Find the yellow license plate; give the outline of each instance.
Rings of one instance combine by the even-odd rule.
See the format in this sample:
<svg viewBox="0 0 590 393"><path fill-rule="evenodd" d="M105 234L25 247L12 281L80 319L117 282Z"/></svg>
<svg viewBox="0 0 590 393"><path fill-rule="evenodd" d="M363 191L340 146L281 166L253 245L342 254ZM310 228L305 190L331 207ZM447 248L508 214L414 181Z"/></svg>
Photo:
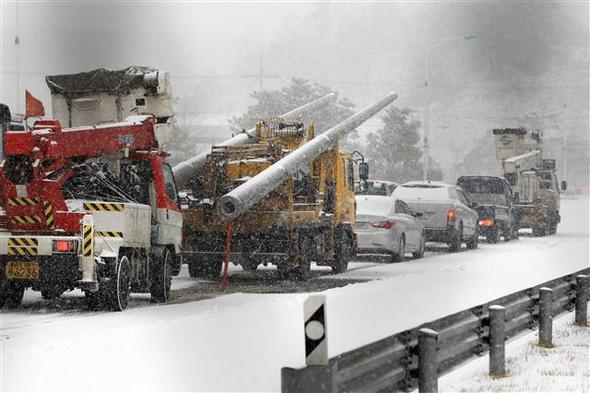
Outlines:
<svg viewBox="0 0 590 393"><path fill-rule="evenodd" d="M12 279L38 279L40 274L40 267L38 262L8 262L5 269L5 273L7 278Z"/></svg>

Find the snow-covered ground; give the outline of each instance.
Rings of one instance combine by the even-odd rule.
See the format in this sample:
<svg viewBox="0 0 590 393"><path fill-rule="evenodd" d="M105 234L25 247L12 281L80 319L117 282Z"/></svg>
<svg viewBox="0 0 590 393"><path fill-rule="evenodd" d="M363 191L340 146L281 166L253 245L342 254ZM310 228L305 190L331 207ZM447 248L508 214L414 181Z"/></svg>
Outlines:
<svg viewBox="0 0 590 393"><path fill-rule="evenodd" d="M96 313L84 311L84 302L77 293L63 300L65 308L40 307L37 295L28 294L22 310L3 312L0 316L0 390L41 390L46 391L111 390L280 391L280 368L284 366L299 367L304 365L304 348L302 318L304 294L234 293L198 301L165 305L150 305L145 295L135 296L129 309L121 313ZM424 259L396 264L353 264L353 270L338 276L342 279L370 280L324 291L327 299L329 352L332 356L397 332L526 287L588 267L589 260L588 199L562 201L562 223L556 235L543 238L522 237L517 241L492 245L482 244L478 250L449 254L442 249L433 248ZM202 285L184 276L174 283L176 289ZM328 280L329 275L317 280Z"/></svg>
<svg viewBox="0 0 590 393"><path fill-rule="evenodd" d="M507 354L506 360L507 374L504 378L492 378L488 376L488 355L478 359L469 364L450 373L439 380L439 387L441 392L590 392L590 328L575 326L573 312L553 322L553 348L538 347L538 331L531 333L508 344L506 348Z"/></svg>

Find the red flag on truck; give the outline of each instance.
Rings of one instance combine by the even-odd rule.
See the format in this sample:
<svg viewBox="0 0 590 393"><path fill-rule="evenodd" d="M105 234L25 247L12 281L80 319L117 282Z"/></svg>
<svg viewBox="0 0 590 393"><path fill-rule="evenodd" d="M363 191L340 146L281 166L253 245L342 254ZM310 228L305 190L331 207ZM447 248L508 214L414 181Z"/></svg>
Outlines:
<svg viewBox="0 0 590 393"><path fill-rule="evenodd" d="M37 99L26 89L26 118L33 117L40 117L45 115L44 107L41 101Z"/></svg>

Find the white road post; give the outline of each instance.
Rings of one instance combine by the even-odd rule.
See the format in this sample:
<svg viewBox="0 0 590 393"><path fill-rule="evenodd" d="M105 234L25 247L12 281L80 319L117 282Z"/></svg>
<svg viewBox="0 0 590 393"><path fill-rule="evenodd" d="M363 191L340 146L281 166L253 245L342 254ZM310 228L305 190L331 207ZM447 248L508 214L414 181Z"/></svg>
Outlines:
<svg viewBox="0 0 590 393"><path fill-rule="evenodd" d="M305 343L306 365L328 365L327 327L326 322L326 300L325 295L312 295L307 298L304 303L304 321Z"/></svg>

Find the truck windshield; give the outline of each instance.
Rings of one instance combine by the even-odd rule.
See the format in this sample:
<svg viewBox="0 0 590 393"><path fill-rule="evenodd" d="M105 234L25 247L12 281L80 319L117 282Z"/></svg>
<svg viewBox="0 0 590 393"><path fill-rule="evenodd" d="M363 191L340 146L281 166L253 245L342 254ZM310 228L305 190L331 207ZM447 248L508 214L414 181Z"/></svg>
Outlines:
<svg viewBox="0 0 590 393"><path fill-rule="evenodd" d="M488 178L474 178L472 179L461 179L458 181L458 185L467 192L473 201L476 201L481 204L507 205L507 202L504 183L500 179Z"/></svg>

